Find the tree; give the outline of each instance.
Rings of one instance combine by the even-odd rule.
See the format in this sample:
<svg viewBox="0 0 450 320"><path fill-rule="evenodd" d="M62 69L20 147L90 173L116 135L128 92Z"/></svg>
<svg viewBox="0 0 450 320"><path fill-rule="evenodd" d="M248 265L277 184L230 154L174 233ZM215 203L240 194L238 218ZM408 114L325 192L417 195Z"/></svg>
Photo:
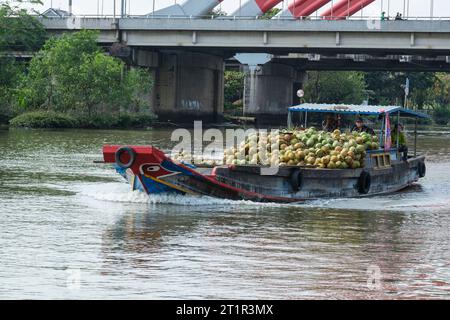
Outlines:
<svg viewBox="0 0 450 320"><path fill-rule="evenodd" d="M420 110L425 105L430 103L434 99L430 93L434 85L436 78L434 73L416 72L371 72L365 74L367 88L375 92L374 93L372 100L374 104L391 105L404 105L404 95L405 97L404 86L407 77L410 81L410 85L409 106L417 106Z"/></svg>
<svg viewBox="0 0 450 320"><path fill-rule="evenodd" d="M305 87L305 100L307 101L319 103L342 103L361 104L365 97L365 88L364 75L359 72L311 71L313 72L308 72L308 81Z"/></svg>
<svg viewBox="0 0 450 320"><path fill-rule="evenodd" d="M34 17L28 14L27 10L19 8L19 4L25 1L17 0L15 1L3 1L0 5L0 51L12 50L33 51L39 49L46 39L46 31L40 22ZM43 4L38 0L28 0L27 3L38 4Z"/></svg>
<svg viewBox="0 0 450 320"><path fill-rule="evenodd" d="M243 72L233 71L225 71L224 78L224 101L225 109L230 109L236 101L242 99L244 86L244 81L245 75Z"/></svg>
<svg viewBox="0 0 450 320"><path fill-rule="evenodd" d="M9 109L13 93L24 70L24 64L16 61L9 53L13 51L33 51L39 49L45 41L46 35L45 30L38 20L28 14L26 10L20 8L19 5L22 1L3 1L0 5L0 121L5 121L9 116ZM40 3L40 1L30 0L31 3Z"/></svg>
<svg viewBox="0 0 450 320"><path fill-rule="evenodd" d="M226 12L221 10L219 6L218 8L215 8L208 13L207 15L208 17L207 16L208 20L212 15L214 17L227 16L227 14Z"/></svg>
<svg viewBox="0 0 450 320"><path fill-rule="evenodd" d="M139 69L133 68L127 72L125 77L124 86L123 96L125 101L122 105L127 107L131 110L135 112L142 112L147 113L151 112L150 105L149 101L150 101L149 95L154 82L152 76L148 70L144 69Z"/></svg>
<svg viewBox="0 0 450 320"><path fill-rule="evenodd" d="M96 44L97 32L83 30L73 34L66 34L58 38L53 38L46 42L42 50L31 60L28 75L24 80L18 96L19 105L26 110L43 109L62 112L86 114L90 116L96 112L114 112L123 110L136 105L143 105L142 99L144 95L139 92L146 90L151 84L151 79L143 77L143 72L135 71L126 71L124 63L120 60L104 54Z"/></svg>
<svg viewBox="0 0 450 320"><path fill-rule="evenodd" d="M437 124L445 125L449 123L450 119L450 75L447 73L435 73L435 80L433 88L429 92L430 97L432 97L434 101L426 106L432 110L432 114L434 119Z"/></svg>
<svg viewBox="0 0 450 320"><path fill-rule="evenodd" d="M275 16L280 12L281 12L281 9L277 8L273 8L269 10L260 17L263 19L271 19Z"/></svg>

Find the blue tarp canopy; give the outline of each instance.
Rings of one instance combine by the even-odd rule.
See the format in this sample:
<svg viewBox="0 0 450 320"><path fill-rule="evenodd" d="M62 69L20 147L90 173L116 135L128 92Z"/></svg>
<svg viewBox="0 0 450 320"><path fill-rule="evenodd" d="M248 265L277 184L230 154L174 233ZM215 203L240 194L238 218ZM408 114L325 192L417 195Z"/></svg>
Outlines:
<svg viewBox="0 0 450 320"><path fill-rule="evenodd" d="M401 116L417 118L429 118L429 116L423 113L403 108L399 106L388 106L366 105L335 104L324 104L304 103L287 109L291 112L333 113L345 114L364 115L383 115L387 113L395 114L399 111Z"/></svg>

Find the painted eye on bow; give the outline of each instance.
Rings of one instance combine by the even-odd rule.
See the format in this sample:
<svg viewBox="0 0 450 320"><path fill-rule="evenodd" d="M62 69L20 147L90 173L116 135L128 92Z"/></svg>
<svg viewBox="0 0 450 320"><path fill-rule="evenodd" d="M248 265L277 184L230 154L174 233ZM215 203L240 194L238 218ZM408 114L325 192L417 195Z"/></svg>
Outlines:
<svg viewBox="0 0 450 320"><path fill-rule="evenodd" d="M150 172L155 172L160 170L160 167L156 165L152 166L148 166L146 169L145 167L145 171Z"/></svg>

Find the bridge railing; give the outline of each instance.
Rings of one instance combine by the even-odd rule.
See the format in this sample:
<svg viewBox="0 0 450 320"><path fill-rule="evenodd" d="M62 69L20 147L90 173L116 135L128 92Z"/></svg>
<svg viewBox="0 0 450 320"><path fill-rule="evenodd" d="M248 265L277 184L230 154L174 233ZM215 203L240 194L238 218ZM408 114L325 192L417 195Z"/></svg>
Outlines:
<svg viewBox="0 0 450 320"><path fill-rule="evenodd" d="M77 15L57 17L46 17L44 18L51 19L87 18L110 19L123 19L121 18L130 19L166 19L189 20L197 20L201 19L206 20L262 20L269 21L267 20L275 21L279 20L288 21L322 21L326 20L337 21L343 21L350 20L354 21L363 20L382 20L383 22L392 21L398 21L398 22L411 20L414 21L422 20L427 21L446 21L450 20L450 16L433 17L421 16L411 16L396 20L394 16L381 18L380 16L352 16L346 17L328 16L324 17L320 16L306 16L295 18L288 16L276 16L270 19L260 16L229 16L207 15L194 16L178 15L127 15L123 16L115 15L94 15L84 14L82 15Z"/></svg>

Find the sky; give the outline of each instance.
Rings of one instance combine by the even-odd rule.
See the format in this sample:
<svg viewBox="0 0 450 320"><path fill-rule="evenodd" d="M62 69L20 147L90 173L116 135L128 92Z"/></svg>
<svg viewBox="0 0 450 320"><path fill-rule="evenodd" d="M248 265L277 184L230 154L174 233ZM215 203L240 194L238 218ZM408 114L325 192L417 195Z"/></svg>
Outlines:
<svg viewBox="0 0 450 320"><path fill-rule="evenodd" d="M388 3L389 5L389 16L395 16L396 12L403 13L405 8L405 16L416 17L414 16L425 17L431 16L430 3L433 2L433 17L447 17L450 19L450 0L377 0L362 10L362 15L367 16L376 17L380 16L381 10L388 12ZM113 15L113 4L114 0L72 0L73 4L73 13L79 15L94 15L98 14ZM186 0L123 0L127 1L129 9L128 13L132 15L142 15L152 12L154 2L156 10L177 3L181 3ZM23 5L23 7L32 8L40 12L44 11L52 5L56 8L67 10L68 6L68 0L40 0L45 4L41 5ZM238 8L240 3L244 3L248 0L224 0L220 6L222 10L229 13ZM295 0L284 0L282 4L278 5L279 8L287 7L287 3ZM117 13L119 12L120 0L116 0ZM331 0L330 4L319 10L319 13L331 5ZM407 13L408 2L409 4L409 16ZM340 0L332 0L336 3ZM355 15L361 15L361 11Z"/></svg>

